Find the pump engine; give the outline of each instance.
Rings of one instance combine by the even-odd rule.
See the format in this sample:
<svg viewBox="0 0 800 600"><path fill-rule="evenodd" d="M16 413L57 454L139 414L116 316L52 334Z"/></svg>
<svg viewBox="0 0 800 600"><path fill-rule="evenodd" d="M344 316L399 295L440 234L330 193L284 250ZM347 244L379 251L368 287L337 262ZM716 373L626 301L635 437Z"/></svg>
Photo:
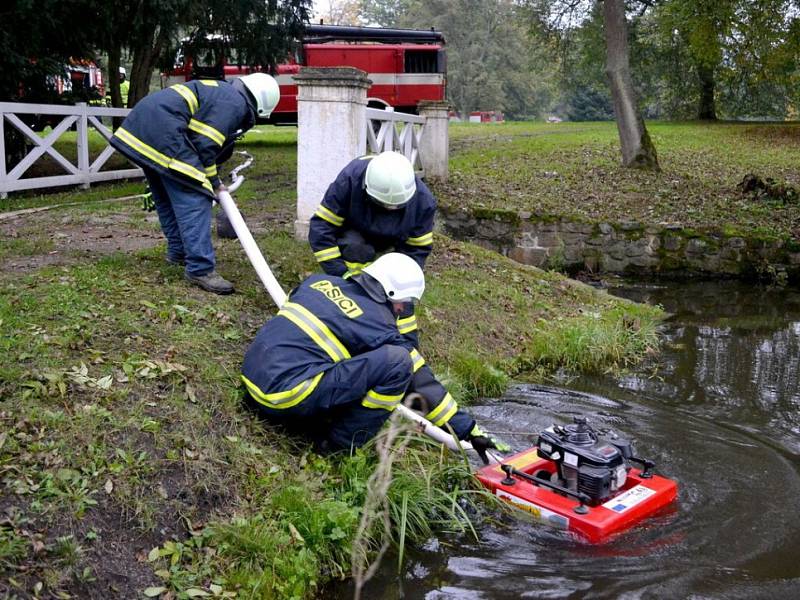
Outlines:
<svg viewBox="0 0 800 600"><path fill-rule="evenodd" d="M630 466L629 460L650 463L634 457L630 442L618 439L606 441L600 438L597 433L587 422L586 417L574 417L574 423L562 426L554 425L540 433L536 444L538 455L554 462L558 470L554 473L543 471L536 475L541 478L546 474L552 482L573 492L585 494L591 499L590 504L595 505L601 503L614 496L624 486Z"/></svg>

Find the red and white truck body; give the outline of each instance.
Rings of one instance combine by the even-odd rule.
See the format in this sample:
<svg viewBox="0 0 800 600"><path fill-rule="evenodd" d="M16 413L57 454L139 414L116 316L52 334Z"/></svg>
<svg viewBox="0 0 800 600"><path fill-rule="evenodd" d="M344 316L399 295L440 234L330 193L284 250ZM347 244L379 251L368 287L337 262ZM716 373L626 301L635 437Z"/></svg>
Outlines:
<svg viewBox="0 0 800 600"><path fill-rule="evenodd" d="M437 31L308 25L297 55L277 66L275 75L281 90L281 99L270 119L274 123L295 123L297 116L297 86L292 77L303 67L333 67L350 66L366 72L372 84L367 93L370 106L392 106L398 112L415 112L420 101L444 101L446 96L446 62L443 35ZM209 44L194 57L186 50L179 53L174 69L162 75L162 87L197 78L232 79L259 69L232 64L227 60L223 37L209 38Z"/></svg>

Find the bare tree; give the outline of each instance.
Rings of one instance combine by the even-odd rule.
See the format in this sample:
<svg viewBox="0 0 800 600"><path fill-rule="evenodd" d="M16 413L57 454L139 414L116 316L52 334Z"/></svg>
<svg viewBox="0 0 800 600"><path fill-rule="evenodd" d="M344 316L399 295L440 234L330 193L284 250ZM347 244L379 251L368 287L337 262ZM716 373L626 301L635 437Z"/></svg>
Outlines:
<svg viewBox="0 0 800 600"><path fill-rule="evenodd" d="M637 104L636 93L631 79L626 17L624 0L604 0L604 29L606 44L606 72L610 86L622 152L624 166L655 170L660 170L655 148L649 136Z"/></svg>

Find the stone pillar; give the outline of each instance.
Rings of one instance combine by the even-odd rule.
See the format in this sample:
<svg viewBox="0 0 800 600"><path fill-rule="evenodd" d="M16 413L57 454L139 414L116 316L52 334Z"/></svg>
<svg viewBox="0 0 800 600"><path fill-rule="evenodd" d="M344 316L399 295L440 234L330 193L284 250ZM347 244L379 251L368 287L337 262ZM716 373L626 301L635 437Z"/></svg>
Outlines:
<svg viewBox="0 0 800 600"><path fill-rule="evenodd" d="M297 239L306 239L309 221L323 197L329 185L344 166L353 159L365 153L366 145L366 92L371 83L363 71L349 67L329 68L302 68L294 78L298 86L297 187L297 218L295 222L295 235Z"/></svg>
<svg viewBox="0 0 800 600"><path fill-rule="evenodd" d="M425 176L437 178L443 181L448 179L449 143L448 127L449 123L449 104L445 102L431 101L423 101L418 104L418 114L426 119L424 130L419 150L422 166L425 171Z"/></svg>

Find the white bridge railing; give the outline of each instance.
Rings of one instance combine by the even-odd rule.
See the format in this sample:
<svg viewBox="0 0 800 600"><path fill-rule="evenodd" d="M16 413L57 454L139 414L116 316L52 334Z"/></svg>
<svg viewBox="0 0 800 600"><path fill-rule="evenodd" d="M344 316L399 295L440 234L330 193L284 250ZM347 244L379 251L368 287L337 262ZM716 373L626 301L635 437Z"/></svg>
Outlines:
<svg viewBox="0 0 800 600"><path fill-rule="evenodd" d="M109 145L105 147L95 159L91 160L89 144L89 128L95 128L107 142L113 132L101 122L103 117L125 117L131 109L88 106L82 103L71 106L0 102L0 198L6 198L9 192L79 184L84 189L88 189L91 183L144 176L140 168L130 168L100 171L115 150ZM11 170L7 170L5 129L9 124L25 137L26 146L33 146ZM64 174L22 178L30 167L46 154L65 170ZM46 136L42 137L22 120L18 115L36 115L62 117ZM55 148L55 142L74 125L76 129L77 165L66 158Z"/></svg>
<svg viewBox="0 0 800 600"><path fill-rule="evenodd" d="M403 154L409 159L417 172L424 176L424 170L419 151L425 129L426 118L417 115L394 112L390 106L385 109L366 108L366 137L367 153L377 154L384 151L394 150Z"/></svg>

